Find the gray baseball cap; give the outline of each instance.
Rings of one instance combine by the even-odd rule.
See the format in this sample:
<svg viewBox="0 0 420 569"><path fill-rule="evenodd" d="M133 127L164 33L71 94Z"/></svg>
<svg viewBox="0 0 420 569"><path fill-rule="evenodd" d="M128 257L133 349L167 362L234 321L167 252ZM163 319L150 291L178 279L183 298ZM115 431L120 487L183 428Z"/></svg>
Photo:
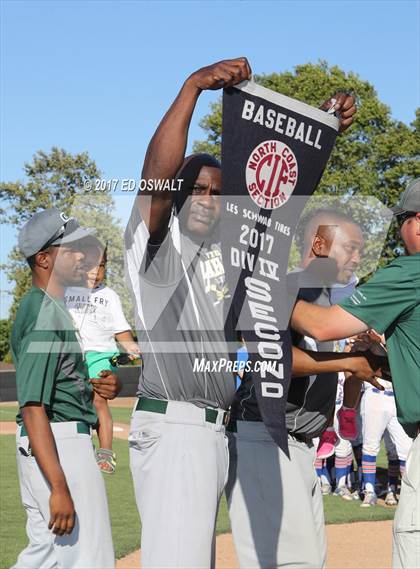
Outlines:
<svg viewBox="0 0 420 569"><path fill-rule="evenodd" d="M401 214L407 212L413 212L417 213L420 212L420 178L416 178L409 183L407 187L400 196L399 202L393 207L389 208L394 212L395 215Z"/></svg>
<svg viewBox="0 0 420 569"><path fill-rule="evenodd" d="M62 245L89 238L96 242L97 238L92 235L94 230L81 228L78 223L74 218L70 218L56 208L52 208L34 214L25 224L20 231L18 238L18 245L21 252L27 259L49 246L54 245Z"/></svg>

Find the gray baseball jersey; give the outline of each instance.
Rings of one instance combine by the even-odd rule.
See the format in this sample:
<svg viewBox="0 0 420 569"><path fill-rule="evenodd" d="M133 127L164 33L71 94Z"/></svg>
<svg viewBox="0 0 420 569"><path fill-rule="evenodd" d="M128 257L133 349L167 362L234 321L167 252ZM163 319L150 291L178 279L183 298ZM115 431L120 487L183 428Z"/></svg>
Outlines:
<svg viewBox="0 0 420 569"><path fill-rule="evenodd" d="M148 231L136 208L133 212L126 234L126 266L135 304L136 327L144 361L143 372L139 383L138 396L168 400L165 414L138 410L133 413L129 437L130 463L138 509L142 520L142 563L150 569L198 567L212 567L214 532L219 501L227 478L229 459L222 410L229 407L235 392L234 375L228 372L196 369L196 363L204 359L210 363L228 355L224 332L224 300L227 296L221 252L217 239L198 245L180 231L177 217L172 217L166 239L158 246L150 245ZM209 422L205 407L219 408L216 423Z"/></svg>
<svg viewBox="0 0 420 569"><path fill-rule="evenodd" d="M235 389L233 374L225 371L201 370L196 367L199 360L217 361L228 353L225 341L223 302L229 295L225 283L225 276L220 247L215 237L199 245L180 232L178 218L172 215L166 239L159 245L150 245L148 230L135 206L126 231L126 268L135 306L137 335L143 354L144 364L137 395L154 398L190 402L202 407L209 406L227 409L233 400Z"/></svg>

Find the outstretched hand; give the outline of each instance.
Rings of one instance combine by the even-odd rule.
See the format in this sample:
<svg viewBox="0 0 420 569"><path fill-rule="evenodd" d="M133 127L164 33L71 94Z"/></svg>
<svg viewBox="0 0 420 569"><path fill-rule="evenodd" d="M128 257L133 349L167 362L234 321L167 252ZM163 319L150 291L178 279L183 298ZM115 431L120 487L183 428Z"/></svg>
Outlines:
<svg viewBox="0 0 420 569"><path fill-rule="evenodd" d="M352 367L351 372L351 376L361 381L365 381L372 384L375 387L380 390L384 390L384 387L379 383L377 379L383 376L383 367L386 367L387 363L387 358L379 357L373 354L368 350L359 352L358 350L354 352L355 357L351 361Z"/></svg>
<svg viewBox="0 0 420 569"><path fill-rule="evenodd" d="M245 57L234 59L224 60L202 68L193 73L187 81L191 83L197 88L201 90L215 90L230 87L250 78L252 73L249 63Z"/></svg>
<svg viewBox="0 0 420 569"><path fill-rule="evenodd" d="M370 330L369 332L361 334L357 337L352 345L351 352L362 352L373 362L375 361L377 365L380 365L381 370L380 377L388 381L392 382L392 378L386 349L381 342L381 338Z"/></svg>

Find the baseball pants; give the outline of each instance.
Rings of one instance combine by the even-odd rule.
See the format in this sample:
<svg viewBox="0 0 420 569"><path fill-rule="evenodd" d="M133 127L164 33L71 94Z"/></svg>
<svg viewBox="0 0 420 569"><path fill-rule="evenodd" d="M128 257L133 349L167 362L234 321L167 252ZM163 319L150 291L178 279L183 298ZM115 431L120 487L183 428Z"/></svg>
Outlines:
<svg viewBox="0 0 420 569"><path fill-rule="evenodd" d="M230 465L226 491L234 541L241 569L253 569L257 568L318 569L325 567L326 553L326 542L322 496L314 465L316 451L314 447L289 437L290 460L276 445L262 422L237 421L237 433L229 433Z"/></svg>
<svg viewBox="0 0 420 569"><path fill-rule="evenodd" d="M384 433L383 436L383 440L387 456L388 461L391 460L398 460L398 455L396 447L391 438L387 429Z"/></svg>
<svg viewBox="0 0 420 569"><path fill-rule="evenodd" d="M397 450L398 458L405 461L412 442L412 439L407 435L398 421L396 414L396 408L394 396L381 391L367 388L362 398L361 406L363 441L363 453L372 456L377 456L380 449L380 444L385 430L387 430Z"/></svg>
<svg viewBox="0 0 420 569"><path fill-rule="evenodd" d="M405 471L402 477L401 490L398 506L395 514L393 528L393 558L392 565L393 569L411 569L420 567L420 436L418 435L414 441L408 454Z"/></svg>
<svg viewBox="0 0 420 569"><path fill-rule="evenodd" d="M71 535L56 536L48 528L50 516L49 504L50 488L35 459L30 452L29 440L27 436L21 436L21 428L18 427L16 438L18 471L22 501L27 515L27 533L29 540L27 547L21 552L16 563L12 569L111 569L115 567L115 560L105 485L95 459L91 435L78 433L76 422L50 423L54 437L60 462L63 469L76 511L76 523Z"/></svg>
<svg viewBox="0 0 420 569"><path fill-rule="evenodd" d="M139 410L133 413L129 438L130 464L134 484L136 500L142 523L141 547L142 551L142 567L148 569L208 569L214 566L215 528L219 502L227 479L229 459L225 429L222 423L224 411L219 410L215 424L206 421L205 410L190 403L169 401L165 414Z"/></svg>

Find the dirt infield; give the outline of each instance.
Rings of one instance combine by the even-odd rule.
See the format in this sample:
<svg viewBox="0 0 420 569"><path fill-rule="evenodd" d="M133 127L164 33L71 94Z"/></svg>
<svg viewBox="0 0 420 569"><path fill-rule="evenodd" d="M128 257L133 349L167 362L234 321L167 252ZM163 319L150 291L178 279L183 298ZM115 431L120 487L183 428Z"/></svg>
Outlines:
<svg viewBox="0 0 420 569"><path fill-rule="evenodd" d="M10 421L6 422L7 421L1 421L0 424L0 435L11 435L11 434L15 435L16 433L16 428L17 426L15 422Z"/></svg>
<svg viewBox="0 0 420 569"><path fill-rule="evenodd" d="M391 543L392 521L381 521L379 522L360 522L349 524L327 525L328 551L327 569L389 569L391 565ZM233 544L231 534L225 534L217 537L216 569L238 569L238 563ZM138 569L140 565L140 550L117 561L117 569Z"/></svg>
<svg viewBox="0 0 420 569"><path fill-rule="evenodd" d="M112 407L132 408L134 404L134 401L138 398L134 397L118 397L116 398L108 401L109 406Z"/></svg>

